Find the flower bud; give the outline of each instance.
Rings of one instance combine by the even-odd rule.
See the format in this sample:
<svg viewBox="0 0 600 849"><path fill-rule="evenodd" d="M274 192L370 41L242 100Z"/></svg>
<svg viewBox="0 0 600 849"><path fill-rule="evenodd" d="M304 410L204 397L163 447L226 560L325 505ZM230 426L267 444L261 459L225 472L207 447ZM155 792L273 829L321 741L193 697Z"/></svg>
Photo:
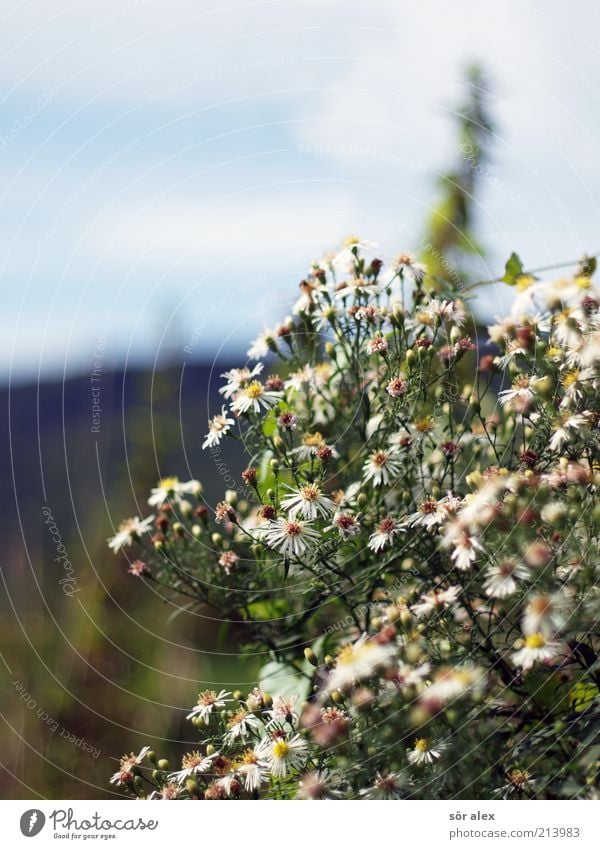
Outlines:
<svg viewBox="0 0 600 849"><path fill-rule="evenodd" d="M172 527L173 533L180 537L183 537L185 531L183 525L179 522L175 522Z"/></svg>
<svg viewBox="0 0 600 849"><path fill-rule="evenodd" d="M160 771L165 771L169 770L170 765L168 760L166 759L159 759L157 765Z"/></svg>
<svg viewBox="0 0 600 849"><path fill-rule="evenodd" d="M273 443L275 447L279 450L281 450L282 449L284 445L284 441L282 437L278 434L276 434L273 438Z"/></svg>
<svg viewBox="0 0 600 849"><path fill-rule="evenodd" d="M232 506L236 506L238 499L238 495L236 491L232 489L227 489L224 494L224 501L228 504Z"/></svg>
<svg viewBox="0 0 600 849"><path fill-rule="evenodd" d="M336 690L331 693L331 700L335 703L341 703L343 700L343 696L341 692L337 690Z"/></svg>
<svg viewBox="0 0 600 849"><path fill-rule="evenodd" d="M364 492L360 492L357 498L357 506L359 510L362 510L368 503L368 498L367 496Z"/></svg>
<svg viewBox="0 0 600 849"><path fill-rule="evenodd" d="M305 658L312 666L317 667L319 666L319 662L317 657L314 652L310 647L306 647L303 652Z"/></svg>
<svg viewBox="0 0 600 849"><path fill-rule="evenodd" d="M202 533L202 528L199 524L194 524L191 529L191 531L192 535L196 538L200 537Z"/></svg>
<svg viewBox="0 0 600 849"><path fill-rule="evenodd" d="M270 460L270 467L274 472L278 471L280 466L279 461L275 458L274 458Z"/></svg>
<svg viewBox="0 0 600 849"><path fill-rule="evenodd" d="M185 783L187 791L193 796L197 796L199 792L199 787L196 781L192 778L188 778Z"/></svg>
<svg viewBox="0 0 600 849"><path fill-rule="evenodd" d="M209 756L215 753L216 749L215 748L212 744L208 744L206 747L206 755Z"/></svg>
<svg viewBox="0 0 600 849"><path fill-rule="evenodd" d="M469 399L469 405L474 412L479 413L481 409L481 405L478 398L474 395L471 395Z"/></svg>
<svg viewBox="0 0 600 849"><path fill-rule="evenodd" d="M266 709L267 709L271 708L273 703L273 699L271 695L267 692L263 693L263 704Z"/></svg>
<svg viewBox="0 0 600 849"><path fill-rule="evenodd" d="M156 766L157 760L156 756L155 751L151 750L149 751L148 751L146 756L148 761L152 764Z"/></svg>
<svg viewBox="0 0 600 849"><path fill-rule="evenodd" d="M325 352L331 359L335 359L337 354L335 345L329 340L325 345Z"/></svg>
<svg viewBox="0 0 600 849"><path fill-rule="evenodd" d="M214 546L217 547L221 547L223 540L221 534L217 533L213 533L211 536L211 540Z"/></svg>

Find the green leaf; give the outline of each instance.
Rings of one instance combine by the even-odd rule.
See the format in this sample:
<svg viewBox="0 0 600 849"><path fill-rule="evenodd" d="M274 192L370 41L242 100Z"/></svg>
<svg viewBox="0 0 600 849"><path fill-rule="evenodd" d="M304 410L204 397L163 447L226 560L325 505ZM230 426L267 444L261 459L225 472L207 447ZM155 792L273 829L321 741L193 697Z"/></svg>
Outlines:
<svg viewBox="0 0 600 849"><path fill-rule="evenodd" d="M522 262L518 254L514 252L512 252L505 266L505 271L504 276L500 279L504 282L510 285L515 285L519 277L522 276L524 271Z"/></svg>

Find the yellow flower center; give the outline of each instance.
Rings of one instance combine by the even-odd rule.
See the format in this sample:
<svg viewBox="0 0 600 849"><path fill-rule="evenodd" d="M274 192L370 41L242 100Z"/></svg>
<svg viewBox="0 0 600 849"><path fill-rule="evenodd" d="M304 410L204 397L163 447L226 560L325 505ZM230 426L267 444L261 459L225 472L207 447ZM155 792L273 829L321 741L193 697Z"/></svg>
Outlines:
<svg viewBox="0 0 600 849"><path fill-rule="evenodd" d="M289 751L289 746L287 742L283 740L279 740L274 743L272 751L273 757L280 759L284 759L288 755Z"/></svg>
<svg viewBox="0 0 600 849"><path fill-rule="evenodd" d="M318 447L322 445L324 441L322 434L319 432L313 432L305 435L303 439L304 446L313 447Z"/></svg>
<svg viewBox="0 0 600 849"><path fill-rule="evenodd" d="M171 477L167 477L160 480L158 486L161 489L168 490L172 490L177 485L179 481L178 477L173 476Z"/></svg>
<svg viewBox="0 0 600 849"><path fill-rule="evenodd" d="M421 738L416 741L415 746L415 750L421 753L427 752L430 747L428 740L424 738Z"/></svg>
<svg viewBox="0 0 600 849"><path fill-rule="evenodd" d="M526 647L530 649L539 649L545 646L546 642L542 634L536 633L537 634L528 635L525 640Z"/></svg>
<svg viewBox="0 0 600 849"><path fill-rule="evenodd" d="M253 381L245 388L245 393L249 398L254 399L258 398L262 395L264 390L261 381Z"/></svg>
<svg viewBox="0 0 600 849"><path fill-rule="evenodd" d="M304 500L310 501L314 501L318 499L321 495L321 491L317 484L306 484L301 489L301 494Z"/></svg>

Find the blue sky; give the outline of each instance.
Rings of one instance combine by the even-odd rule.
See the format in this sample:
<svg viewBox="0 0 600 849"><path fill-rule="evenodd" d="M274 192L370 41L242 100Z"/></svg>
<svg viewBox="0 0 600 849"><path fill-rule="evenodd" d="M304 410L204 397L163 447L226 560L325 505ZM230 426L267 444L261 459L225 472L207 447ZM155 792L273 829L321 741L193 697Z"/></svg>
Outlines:
<svg viewBox="0 0 600 849"><path fill-rule="evenodd" d="M461 70L467 60L482 59L494 84L493 107L497 128L491 175L483 181L478 233L491 252L481 274L494 277L513 248L531 265L547 265L600 249L598 224L600 83L597 40L600 10L588 2L506 0L501 4L446 0L373 0L359 5L337 0L271 0L222 3L152 0L6 1L0 14L0 167L2 171L0 216L3 331L0 342L4 373L18 380L91 370L100 342L104 363L151 361L193 340L197 356L240 352L261 327L286 314L307 264L352 232L376 240L385 255L414 248L435 189L435 174L456 156L451 111L459 96ZM488 293L485 310L492 316L505 296L500 287Z"/></svg>

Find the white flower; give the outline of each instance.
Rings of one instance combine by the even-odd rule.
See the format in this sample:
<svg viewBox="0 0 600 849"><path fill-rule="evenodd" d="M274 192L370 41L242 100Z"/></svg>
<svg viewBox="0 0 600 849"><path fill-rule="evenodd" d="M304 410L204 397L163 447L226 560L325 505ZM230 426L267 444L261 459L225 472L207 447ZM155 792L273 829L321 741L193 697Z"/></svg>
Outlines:
<svg viewBox="0 0 600 849"><path fill-rule="evenodd" d="M307 743L297 733L291 737L276 732L273 736L267 736L256 746L255 751L257 758L266 763L271 774L276 778L285 778L291 770L298 770L303 766L308 756Z"/></svg>
<svg viewBox="0 0 600 849"><path fill-rule="evenodd" d="M445 322L451 322L458 326L462 326L465 321L465 315L464 310L461 304L457 302L437 299L432 299L426 307L425 312L433 318L438 318Z"/></svg>
<svg viewBox="0 0 600 849"><path fill-rule="evenodd" d="M392 451L388 451L380 449L371 454L365 462L363 466L363 475L365 483L372 479L374 487L383 484L388 484L390 480L390 475L394 476L398 474L400 470L400 465L396 454Z"/></svg>
<svg viewBox="0 0 600 849"><path fill-rule="evenodd" d="M333 501L322 493L320 486L315 483L309 483L303 485L295 492L287 496L282 500L281 505L284 510L288 511L291 518L300 515L309 520L313 520L320 516L326 517L335 511L335 505Z"/></svg>
<svg viewBox="0 0 600 849"><path fill-rule="evenodd" d="M412 612L418 617L426 616L434 611L446 609L455 603L461 591L460 586L451 586L445 590L433 590L421 596L421 601L411 606Z"/></svg>
<svg viewBox="0 0 600 849"><path fill-rule="evenodd" d="M469 570L477 557L477 552L484 552L483 547L477 538L468 529L468 528L461 519L450 522L446 526L442 543L443 547L453 549L451 557L457 569L464 571Z"/></svg>
<svg viewBox="0 0 600 849"><path fill-rule="evenodd" d="M230 745L241 739L247 737L251 730L257 730L260 726L260 722L258 717L243 708L234 713L230 718L227 725L228 729L224 737L225 742Z"/></svg>
<svg viewBox="0 0 600 849"><path fill-rule="evenodd" d="M150 750L150 746L144 746L137 755L133 754L123 756L120 760L120 769L111 777L110 782L119 786L130 782L134 776L131 770L140 764Z"/></svg>
<svg viewBox="0 0 600 849"><path fill-rule="evenodd" d="M498 394L498 398L501 404L510 408L515 408L514 401L518 400L524 406L534 398L533 383L532 379L526 375L521 375L513 381L511 389L502 391ZM522 411L523 407L522 405L517 411Z"/></svg>
<svg viewBox="0 0 600 849"><path fill-rule="evenodd" d="M518 587L517 579L525 580L530 577L530 573L528 569L511 561L506 560L496 565L491 565L487 570L485 574L484 588L488 596L498 598L504 598L513 594L517 591Z"/></svg>
<svg viewBox="0 0 600 849"><path fill-rule="evenodd" d="M250 348L247 351L247 356L251 359L258 360L264 358L269 352L269 345L275 336L275 331L265 328L251 344Z"/></svg>
<svg viewBox="0 0 600 849"><path fill-rule="evenodd" d="M442 667L436 673L433 683L424 690L419 698L425 705L432 704L438 711L440 703L445 704L464 695L468 692L480 692L484 689L486 682L486 675L483 669L469 664L465 664L460 666Z"/></svg>
<svg viewBox="0 0 600 849"><path fill-rule="evenodd" d="M301 521L295 518L291 519L279 518L271 522L267 529L264 543L286 555L297 556L302 555L319 537L319 533L310 527L310 523Z"/></svg>
<svg viewBox="0 0 600 849"><path fill-rule="evenodd" d="M227 434L230 429L235 423L234 419L227 417L224 406L221 413L214 416L208 423L209 430L203 443L202 448L212 447L219 444L223 436Z"/></svg>
<svg viewBox="0 0 600 849"><path fill-rule="evenodd" d="M297 721L298 717L295 707L299 697L295 695L290 696L276 695L273 700L272 708L267 712L270 717L269 724L276 723L282 723L287 722L291 724Z"/></svg>
<svg viewBox="0 0 600 849"><path fill-rule="evenodd" d="M569 601L561 592L550 595L541 593L531 597L525 609L522 622L522 629L525 634L533 634L542 633L545 637L552 638L563 628L567 620L570 607Z"/></svg>
<svg viewBox="0 0 600 849"><path fill-rule="evenodd" d="M337 657L336 665L329 675L325 687L325 693L330 693L336 690L342 690L351 685L356 681L372 676L375 671L391 662L396 650L392 644L381 644L363 634L357 642L342 647Z"/></svg>
<svg viewBox="0 0 600 849"><path fill-rule="evenodd" d="M401 253L390 262L390 266L395 272L413 280L417 284L423 280L427 272L427 266L419 262L409 253Z"/></svg>
<svg viewBox="0 0 600 849"><path fill-rule="evenodd" d="M236 771L241 777L246 790L251 793L255 792L268 779L268 766L266 761L259 759L255 751L249 748L243 756L241 764L238 765Z"/></svg>
<svg viewBox="0 0 600 849"><path fill-rule="evenodd" d="M362 797L366 799L383 800L400 799L410 784L410 779L404 774L399 772L395 773L377 774L373 783L370 787L362 789L359 792Z"/></svg>
<svg viewBox="0 0 600 849"><path fill-rule="evenodd" d="M397 534L401 531L400 522L391 516L388 516L379 523L375 532L370 536L368 546L371 550L377 553L391 544Z"/></svg>
<svg viewBox="0 0 600 849"><path fill-rule="evenodd" d="M325 529L326 531L333 530L338 530L340 535L344 539L348 539L360 533L361 529L360 523L356 517L349 513L337 511L333 517L332 524Z"/></svg>
<svg viewBox="0 0 600 849"><path fill-rule="evenodd" d="M195 774L200 774L206 772L210 767L213 760L217 755L216 753L209 755L203 755L197 751L193 751L183 756L182 761L182 769L168 775L169 780L182 784L186 781L185 780Z"/></svg>
<svg viewBox="0 0 600 849"><path fill-rule="evenodd" d="M563 413L553 425L553 433L549 445L552 450L560 450L565 442L567 442L582 428L586 427L588 423L588 416L586 413L576 414Z"/></svg>
<svg viewBox="0 0 600 849"><path fill-rule="evenodd" d="M223 689L217 693L214 691L206 690L199 694L197 704L186 717L188 720L194 717L199 717L203 722L207 722L213 710L225 708L227 702L233 701L230 697L231 693Z"/></svg>
<svg viewBox="0 0 600 849"><path fill-rule="evenodd" d="M435 760L440 758L443 751L447 746L443 743L434 744L426 738L420 738L415 741L414 748L408 751L407 758L411 765L431 765Z"/></svg>
<svg viewBox="0 0 600 849"><path fill-rule="evenodd" d="M548 661L556 657L558 653L558 643L547 641L544 635L540 633L535 633L526 635L524 647L512 655L513 662L524 670L530 669L535 663Z"/></svg>
<svg viewBox="0 0 600 849"><path fill-rule="evenodd" d="M362 250L371 252L377 250L377 244L371 241L362 239L356 236L349 236L344 241L344 248L334 256L331 264L334 269L342 273L348 273L353 270L356 262L356 254Z"/></svg>
<svg viewBox="0 0 600 849"><path fill-rule="evenodd" d="M273 391L267 390L263 384L258 380L254 380L243 386L235 396L231 405L233 410L238 413L246 413L250 411L258 414L262 408L267 409L275 405L282 397L282 393L278 391Z"/></svg>
<svg viewBox="0 0 600 849"><path fill-rule="evenodd" d="M151 495L147 502L151 506L160 506L169 500L178 505L182 500L182 496L186 494L191 494L197 496L201 494L202 490L202 485L196 480L192 480L185 482L180 482L178 478L173 476L161 479L158 483L156 487L151 490Z"/></svg>
<svg viewBox="0 0 600 849"><path fill-rule="evenodd" d="M453 513L459 508L462 503L461 499L455 497L449 492L448 495L438 501L431 497L426 498L420 503L417 511L409 516L406 521L408 524L424 526L427 530L432 530L444 522Z"/></svg>
<svg viewBox="0 0 600 849"><path fill-rule="evenodd" d="M137 517L123 520L120 524L118 532L113 537L108 540L109 547L116 553L123 547L132 545L133 541L149 531L151 528L155 516L152 515L142 520Z"/></svg>
<svg viewBox="0 0 600 849"><path fill-rule="evenodd" d="M230 399L242 387L244 383L249 382L261 373L264 367L263 363L257 363L253 369L245 368L235 368L227 371L220 376L227 380L227 384L219 389L219 393L223 395L225 399Z"/></svg>

